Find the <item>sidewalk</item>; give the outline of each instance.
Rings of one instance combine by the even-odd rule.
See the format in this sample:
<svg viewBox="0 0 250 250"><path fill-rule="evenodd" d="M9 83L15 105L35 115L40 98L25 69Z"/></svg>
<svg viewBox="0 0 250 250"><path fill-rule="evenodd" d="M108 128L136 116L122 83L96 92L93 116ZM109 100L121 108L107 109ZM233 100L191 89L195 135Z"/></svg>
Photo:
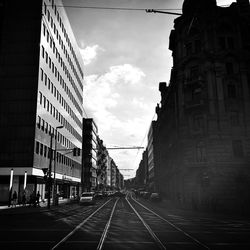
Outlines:
<svg viewBox="0 0 250 250"><path fill-rule="evenodd" d="M16 205L16 207L11 207L13 206L8 207L8 205L0 205L0 214L10 214L29 213L38 212L54 210L58 208L58 205L64 205L68 203L74 202L74 201L68 198L66 200L66 198L64 199L59 199L59 203L57 206L53 205L53 201L51 199L51 205L49 210L47 207L47 200L43 201L40 202L40 206L33 207L35 206L31 205L30 207L30 204L26 204L26 206L24 206L21 204Z"/></svg>

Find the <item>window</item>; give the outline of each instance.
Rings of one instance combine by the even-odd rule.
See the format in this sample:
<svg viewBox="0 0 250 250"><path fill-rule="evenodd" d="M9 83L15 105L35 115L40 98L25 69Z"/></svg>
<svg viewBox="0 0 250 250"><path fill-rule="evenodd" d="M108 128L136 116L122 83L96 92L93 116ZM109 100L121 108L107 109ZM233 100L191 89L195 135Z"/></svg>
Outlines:
<svg viewBox="0 0 250 250"><path fill-rule="evenodd" d="M43 107L46 108L46 98L47 97L43 96Z"/></svg>
<svg viewBox="0 0 250 250"><path fill-rule="evenodd" d="M40 142L36 141L36 154L39 154L39 143Z"/></svg>
<svg viewBox="0 0 250 250"><path fill-rule="evenodd" d="M40 144L40 155L43 155L43 144Z"/></svg>
<svg viewBox="0 0 250 250"><path fill-rule="evenodd" d="M50 91L51 82L49 78L48 79L48 88Z"/></svg>
<svg viewBox="0 0 250 250"><path fill-rule="evenodd" d="M43 81L43 69L41 67L40 71L41 69L40 73L41 71L41 81Z"/></svg>
<svg viewBox="0 0 250 250"><path fill-rule="evenodd" d="M40 129L41 123L41 118L42 117L38 116L37 127L38 128Z"/></svg>
<svg viewBox="0 0 250 250"><path fill-rule="evenodd" d="M39 102L41 106L42 104L42 94L39 90Z"/></svg>
<svg viewBox="0 0 250 250"><path fill-rule="evenodd" d="M45 52L45 60L47 64L48 62L48 54L49 53Z"/></svg>
<svg viewBox="0 0 250 250"><path fill-rule="evenodd" d="M45 51L44 46L41 46L41 51L43 59L45 55Z"/></svg>
<svg viewBox="0 0 250 250"><path fill-rule="evenodd" d="M47 111L49 111L49 100L47 100Z"/></svg>
<svg viewBox="0 0 250 250"><path fill-rule="evenodd" d="M44 157L48 156L47 155L47 147L48 146L44 145Z"/></svg>
<svg viewBox="0 0 250 250"><path fill-rule="evenodd" d="M45 122L45 133L48 133L48 124L49 123Z"/></svg>
<svg viewBox="0 0 250 250"><path fill-rule="evenodd" d="M45 2L44 3L44 12L45 16L47 12L47 6Z"/></svg>
<svg viewBox="0 0 250 250"><path fill-rule="evenodd" d="M47 83L47 76L48 75L44 74L44 79L45 81L44 82L46 87Z"/></svg>
<svg viewBox="0 0 250 250"><path fill-rule="evenodd" d="M49 44L49 31L47 31L47 41Z"/></svg>
<svg viewBox="0 0 250 250"><path fill-rule="evenodd" d="M46 27L44 23L43 25L43 32L44 38L46 35Z"/></svg>
<svg viewBox="0 0 250 250"><path fill-rule="evenodd" d="M234 140L232 141L233 155L236 157L242 157L244 156L242 142L241 140Z"/></svg>

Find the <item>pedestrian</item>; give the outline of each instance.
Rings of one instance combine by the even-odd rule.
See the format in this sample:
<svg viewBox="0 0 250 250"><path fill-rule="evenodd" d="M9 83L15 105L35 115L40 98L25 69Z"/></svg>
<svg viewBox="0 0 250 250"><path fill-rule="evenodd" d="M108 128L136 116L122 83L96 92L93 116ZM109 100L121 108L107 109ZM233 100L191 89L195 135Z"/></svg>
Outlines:
<svg viewBox="0 0 250 250"><path fill-rule="evenodd" d="M26 192L24 190L22 197L22 205L25 206L26 206Z"/></svg>
<svg viewBox="0 0 250 250"><path fill-rule="evenodd" d="M12 207L16 207L17 201L17 193L15 190L12 197Z"/></svg>
<svg viewBox="0 0 250 250"><path fill-rule="evenodd" d="M33 191L30 195L30 203L29 207L31 207L33 205L35 208L36 206L36 198L35 191Z"/></svg>
<svg viewBox="0 0 250 250"><path fill-rule="evenodd" d="M40 205L40 194L38 190L36 197L36 203L39 207Z"/></svg>

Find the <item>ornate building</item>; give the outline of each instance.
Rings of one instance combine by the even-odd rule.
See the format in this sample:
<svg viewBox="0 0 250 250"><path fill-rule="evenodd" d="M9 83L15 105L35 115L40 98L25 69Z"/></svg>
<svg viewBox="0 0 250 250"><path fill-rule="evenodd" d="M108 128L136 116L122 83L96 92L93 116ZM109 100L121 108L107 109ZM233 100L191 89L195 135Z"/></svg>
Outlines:
<svg viewBox="0 0 250 250"><path fill-rule="evenodd" d="M170 82L168 86L164 83L160 83L159 88L161 95L161 103L156 109L158 116L156 126L155 151L158 156L154 167L160 171L159 180L159 191L168 198L179 202L184 205L196 208L205 208L227 210L241 209L246 210L250 208L250 193L249 189L250 181L250 48L250 9L248 0L239 0L228 7L218 7L215 0L185 0L183 4L183 15L175 19L174 28L170 35L170 43L169 47L173 56L173 65Z"/></svg>

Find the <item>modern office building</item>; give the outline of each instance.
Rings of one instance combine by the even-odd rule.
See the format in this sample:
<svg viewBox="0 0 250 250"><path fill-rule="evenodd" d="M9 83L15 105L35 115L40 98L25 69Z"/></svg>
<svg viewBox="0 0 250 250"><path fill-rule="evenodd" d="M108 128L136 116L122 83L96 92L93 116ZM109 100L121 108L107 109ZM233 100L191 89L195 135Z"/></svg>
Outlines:
<svg viewBox="0 0 250 250"><path fill-rule="evenodd" d="M82 180L83 190L86 191L92 191L96 190L97 186L97 164L98 142L98 129L96 124L92 118L83 118L83 146L82 144L83 152L82 156L83 176Z"/></svg>
<svg viewBox="0 0 250 250"><path fill-rule="evenodd" d="M45 184L44 175L51 164L52 177L56 185L55 191L66 197L77 193L81 179L81 156L73 156L72 149L82 147L83 64L77 44L66 13L60 0L55 0L17 1L0 0L0 123L1 148L0 153L0 201L7 201L10 187L17 191L20 197L25 188L27 196L33 191L40 191L42 198L45 198L45 194L48 189Z"/></svg>

